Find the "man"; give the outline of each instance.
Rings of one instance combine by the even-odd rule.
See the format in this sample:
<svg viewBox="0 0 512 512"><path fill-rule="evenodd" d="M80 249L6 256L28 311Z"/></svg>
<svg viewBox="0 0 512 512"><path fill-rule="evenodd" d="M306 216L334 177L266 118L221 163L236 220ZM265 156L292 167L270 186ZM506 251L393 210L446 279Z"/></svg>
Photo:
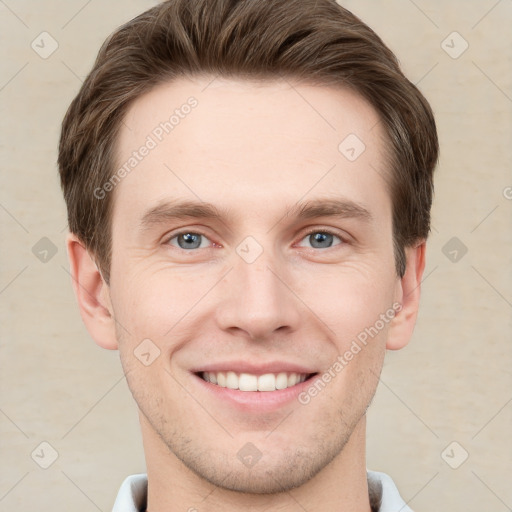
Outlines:
<svg viewBox="0 0 512 512"><path fill-rule="evenodd" d="M172 0L161 3L118 29L103 45L95 64L64 119L59 156L61 180L67 205L70 231L67 242L74 287L84 323L98 346L118 350L127 381L138 407L148 473L128 477L120 489L113 511L389 511L409 510L389 476L365 469L365 413L375 393L386 349L398 349L409 343L418 310L438 146L434 117L424 97L402 74L394 56L369 27L331 0Z"/></svg>

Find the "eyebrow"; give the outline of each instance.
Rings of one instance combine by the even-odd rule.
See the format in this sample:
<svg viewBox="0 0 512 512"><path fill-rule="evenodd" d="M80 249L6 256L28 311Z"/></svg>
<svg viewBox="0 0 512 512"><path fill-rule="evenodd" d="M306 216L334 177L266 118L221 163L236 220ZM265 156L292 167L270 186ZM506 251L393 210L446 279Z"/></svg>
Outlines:
<svg viewBox="0 0 512 512"><path fill-rule="evenodd" d="M230 215L230 210L219 208L210 203L186 200L176 200L174 201L165 201L147 210L143 215L140 222L140 231L146 231L155 226L174 220L179 220L188 218L207 219L215 220L224 222ZM351 200L326 198L297 203L291 207L279 222L285 217L291 217L300 220L307 220L320 217L353 218L359 219L367 223L373 221L373 216L367 208L360 204Z"/></svg>
<svg viewBox="0 0 512 512"><path fill-rule="evenodd" d="M368 222L374 219L369 210L362 205L351 200L341 199L318 199L302 203L298 203L291 208L287 215L301 220L319 217L356 218Z"/></svg>

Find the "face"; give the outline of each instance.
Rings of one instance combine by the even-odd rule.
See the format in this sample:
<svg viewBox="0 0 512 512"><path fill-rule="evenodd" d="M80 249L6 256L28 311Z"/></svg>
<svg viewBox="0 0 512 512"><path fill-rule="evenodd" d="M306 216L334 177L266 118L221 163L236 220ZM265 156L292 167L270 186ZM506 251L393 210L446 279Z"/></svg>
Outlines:
<svg viewBox="0 0 512 512"><path fill-rule="evenodd" d="M341 453L372 399L381 368L398 286L393 257L391 202L385 179L386 143L375 111L352 91L274 81L262 84L209 78L177 81L160 86L136 101L127 114L119 136L117 169L127 164L114 193L110 302L114 315L121 359L129 386L142 414L143 436L167 456L176 457L199 476L216 485L245 492L274 492L303 484Z"/></svg>

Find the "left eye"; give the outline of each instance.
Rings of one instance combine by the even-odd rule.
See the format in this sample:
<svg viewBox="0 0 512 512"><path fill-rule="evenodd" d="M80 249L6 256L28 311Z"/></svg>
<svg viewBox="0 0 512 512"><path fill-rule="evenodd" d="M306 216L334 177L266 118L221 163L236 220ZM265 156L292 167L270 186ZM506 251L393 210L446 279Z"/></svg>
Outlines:
<svg viewBox="0 0 512 512"><path fill-rule="evenodd" d="M343 242L340 237L332 233L323 231L314 231L305 236L302 240L308 240L313 248L317 249L328 248L334 245L338 245ZM339 239L339 244L333 244L333 239Z"/></svg>
<svg viewBox="0 0 512 512"><path fill-rule="evenodd" d="M186 250L203 248L208 246L208 239L203 235L199 233L189 232L184 232L177 234L168 240L168 243L175 246L177 245L180 248ZM172 242L176 239L176 243Z"/></svg>

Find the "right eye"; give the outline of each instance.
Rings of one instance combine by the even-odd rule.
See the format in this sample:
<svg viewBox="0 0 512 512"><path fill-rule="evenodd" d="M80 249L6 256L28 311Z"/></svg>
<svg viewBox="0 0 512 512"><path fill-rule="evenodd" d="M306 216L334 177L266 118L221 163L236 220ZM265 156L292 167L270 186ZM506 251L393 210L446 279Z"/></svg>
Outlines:
<svg viewBox="0 0 512 512"><path fill-rule="evenodd" d="M190 231L184 231L174 234L169 238L168 237L167 243L174 246L184 250L188 250L199 249L208 247L209 239L203 234Z"/></svg>

